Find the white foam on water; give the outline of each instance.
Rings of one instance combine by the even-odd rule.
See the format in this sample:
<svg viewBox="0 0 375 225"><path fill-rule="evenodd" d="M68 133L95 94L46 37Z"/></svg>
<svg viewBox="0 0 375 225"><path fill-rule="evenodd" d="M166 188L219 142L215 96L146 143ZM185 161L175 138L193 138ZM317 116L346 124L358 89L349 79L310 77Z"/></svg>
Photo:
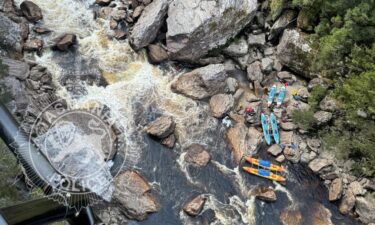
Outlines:
<svg viewBox="0 0 375 225"><path fill-rule="evenodd" d="M279 183L275 181L273 182L275 186L275 190L280 191L286 194L289 200L292 204L292 205L294 204L294 200L292 194L283 186Z"/></svg>

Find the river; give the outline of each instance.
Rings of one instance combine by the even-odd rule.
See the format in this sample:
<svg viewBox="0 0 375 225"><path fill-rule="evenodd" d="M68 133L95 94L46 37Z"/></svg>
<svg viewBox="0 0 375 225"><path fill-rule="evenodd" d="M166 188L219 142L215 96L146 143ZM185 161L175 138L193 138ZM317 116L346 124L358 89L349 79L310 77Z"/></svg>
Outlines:
<svg viewBox="0 0 375 225"><path fill-rule="evenodd" d="M115 117L127 131L125 137L126 149L125 168L134 168L140 171L151 184L156 195L162 206L160 211L150 215L147 220L140 222L130 222L130 224L151 225L160 224L167 225L190 224L202 224L203 220L210 224L244 224L273 225L280 224L280 213L285 210L300 211L302 216L302 224L314 224L320 216L318 208L320 204L329 210L325 215L332 215L331 220L333 224L356 224L352 219L340 215L335 205L328 202L326 189L314 174L299 164L287 164L288 172L285 186L244 173L231 159L231 153L224 139L226 129L219 120L208 116L208 102L197 102L174 93L169 89L172 79L188 69L177 69L170 63L157 68L147 62L144 52L135 53L126 42L106 37L112 32L103 19L93 19L93 0L31 0L42 8L44 19L44 26L54 31L51 35L42 36L47 46L53 44L53 39L64 33L74 33L78 35L79 47L67 53L56 52L46 49L41 57L31 54L25 56L48 68L53 74L55 84L60 87L58 93L60 97L79 105L92 101L99 102L108 106ZM173 150L167 149L144 134L142 127L162 114L173 116L177 125L176 129L179 143ZM83 84L86 93L74 99L60 83L61 78L71 72L84 75L88 69L98 69L108 82L107 86L94 86ZM204 168L194 168L185 164L181 149L193 143L199 143L207 147L212 157L211 162ZM195 194L205 194L208 198L201 216L192 218L181 212L182 205ZM250 196L249 192L258 184L275 187L278 200L274 203L265 203ZM268 157L263 146L258 152L264 159ZM18 5L23 1L15 0Z"/></svg>

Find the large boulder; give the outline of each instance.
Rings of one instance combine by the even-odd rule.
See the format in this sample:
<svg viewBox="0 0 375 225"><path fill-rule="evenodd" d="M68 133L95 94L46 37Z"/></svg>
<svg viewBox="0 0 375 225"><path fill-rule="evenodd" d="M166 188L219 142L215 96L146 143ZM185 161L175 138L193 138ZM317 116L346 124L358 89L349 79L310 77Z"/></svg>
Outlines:
<svg viewBox="0 0 375 225"><path fill-rule="evenodd" d="M151 193L151 187L145 179L135 171L126 171L117 176L115 183L115 187L114 198L120 203L120 207L126 216L131 219L143 220L147 218L148 213L156 212L159 210L160 206L156 199Z"/></svg>
<svg viewBox="0 0 375 225"><path fill-rule="evenodd" d="M42 11L39 6L34 3L31 1L23 1L20 6L20 8L23 14L29 21L34 22L43 19Z"/></svg>
<svg viewBox="0 0 375 225"><path fill-rule="evenodd" d="M175 128L175 123L172 117L166 116L161 116L150 124L147 129L146 132L151 135L161 139L167 137L173 133Z"/></svg>
<svg viewBox="0 0 375 225"><path fill-rule="evenodd" d="M333 162L331 160L323 158L317 158L313 160L308 164L308 165L311 170L316 173L317 173L322 170L322 169L332 165Z"/></svg>
<svg viewBox="0 0 375 225"><path fill-rule="evenodd" d="M259 199L268 202L274 202L278 199L277 198L276 194L273 188L264 186L259 186L255 188L252 193L253 193L254 196Z"/></svg>
<svg viewBox="0 0 375 225"><path fill-rule="evenodd" d="M317 123L317 125L324 125L328 123L332 118L333 116L331 112L321 111L319 111L314 114L314 117Z"/></svg>
<svg viewBox="0 0 375 225"><path fill-rule="evenodd" d="M340 213L345 214L343 215L349 214L349 213L353 208L355 204L356 199L354 194L349 190L347 190L340 203L339 208Z"/></svg>
<svg viewBox="0 0 375 225"><path fill-rule="evenodd" d="M272 146L268 148L267 152L272 155L276 157L277 156L281 154L283 150L280 146L281 145L275 144L273 145Z"/></svg>
<svg viewBox="0 0 375 225"><path fill-rule="evenodd" d="M262 63L260 61L256 61L247 66L247 76L250 81L257 81L262 82L264 77L262 70Z"/></svg>
<svg viewBox="0 0 375 225"><path fill-rule="evenodd" d="M234 99L232 95L224 94L219 94L212 96L209 102L211 112L212 116L213 116L217 118L221 118L224 116L233 108L234 104Z"/></svg>
<svg viewBox="0 0 375 225"><path fill-rule="evenodd" d="M341 198L342 193L343 189L343 183L342 178L337 178L331 182L329 189L329 201L335 201Z"/></svg>
<svg viewBox="0 0 375 225"><path fill-rule="evenodd" d="M246 151L250 148L248 148L247 136L248 130L245 124L241 123L237 123L236 125L228 130L226 134L226 138L233 155L234 160L238 165L243 155L244 156L247 152L244 151Z"/></svg>
<svg viewBox="0 0 375 225"><path fill-rule="evenodd" d="M319 106L321 110L330 112L334 112L338 110L339 109L338 104L338 102L334 99L331 97L327 96L320 102Z"/></svg>
<svg viewBox="0 0 375 225"><path fill-rule="evenodd" d="M7 67L7 74L20 80L24 80L28 77L30 73L29 66L27 63L21 61L15 60L8 58L1 58L2 64L6 65Z"/></svg>
<svg viewBox="0 0 375 225"><path fill-rule="evenodd" d="M185 156L185 161L192 164L193 166L198 167L203 167L207 165L211 158L210 154L207 151L202 145L198 144L193 144L188 147L187 147L185 151L187 152Z"/></svg>
<svg viewBox="0 0 375 225"><path fill-rule="evenodd" d="M64 34L55 39L55 44L54 48L60 51L66 51L72 46L76 43L77 39L76 35L74 34Z"/></svg>
<svg viewBox="0 0 375 225"><path fill-rule="evenodd" d="M205 55L211 50L225 44L229 39L233 37L247 25L252 19L255 14L257 7L257 0L220 0L216 1L196 0L187 1L185 0L175 0L169 5L167 23L168 27L167 38L167 46L172 59L187 61L194 61Z"/></svg>
<svg viewBox="0 0 375 225"><path fill-rule="evenodd" d="M137 22L134 26L132 31L130 35L130 42L136 50L140 49L146 46L152 42L156 37L160 28L163 24L164 19L167 13L168 7L168 0L154 0L153 2L146 6Z"/></svg>
<svg viewBox="0 0 375 225"><path fill-rule="evenodd" d="M268 36L268 40L272 40L273 41L277 39L282 33L286 27L294 21L296 16L296 12L292 10L286 10L275 22L272 26L270 30L270 35Z"/></svg>
<svg viewBox="0 0 375 225"><path fill-rule="evenodd" d="M156 44L151 44L147 46L148 50L148 53L149 59L151 63L156 63L156 64L166 60L167 58L168 60L168 54L166 50L160 45Z"/></svg>
<svg viewBox="0 0 375 225"><path fill-rule="evenodd" d="M193 70L180 76L176 81L172 83L171 88L173 91L184 95L193 99L199 100L210 97L221 92L224 92L226 84L227 73L223 64L212 64L207 66Z"/></svg>
<svg viewBox="0 0 375 225"><path fill-rule="evenodd" d="M259 148L261 144L263 141L263 136L262 132L259 131L253 127L250 127L248 131L248 134L247 145L250 152L256 152Z"/></svg>
<svg viewBox="0 0 375 225"><path fill-rule="evenodd" d="M4 50L11 55L15 52L21 53L22 51L22 45L23 39L22 34L22 30L20 25L11 20L2 13L0 13L0 44L1 52L0 50L1 55L5 55L1 51Z"/></svg>
<svg viewBox="0 0 375 225"><path fill-rule="evenodd" d="M357 197L356 200L355 204L356 212L359 216L359 220L363 223L365 224L373 222L375 222L375 199L371 195L367 195L364 197Z"/></svg>
<svg viewBox="0 0 375 225"><path fill-rule="evenodd" d="M296 30L287 29L284 32L280 42L277 47L277 58L281 63L289 68L296 73L303 76L307 78L311 78L315 76L311 70L311 65L312 49L309 44L306 40L306 35Z"/></svg>
<svg viewBox="0 0 375 225"><path fill-rule="evenodd" d="M183 209L185 213L186 213L191 216L195 216L199 215L202 210L207 199L207 198L202 195L199 195L184 205Z"/></svg>

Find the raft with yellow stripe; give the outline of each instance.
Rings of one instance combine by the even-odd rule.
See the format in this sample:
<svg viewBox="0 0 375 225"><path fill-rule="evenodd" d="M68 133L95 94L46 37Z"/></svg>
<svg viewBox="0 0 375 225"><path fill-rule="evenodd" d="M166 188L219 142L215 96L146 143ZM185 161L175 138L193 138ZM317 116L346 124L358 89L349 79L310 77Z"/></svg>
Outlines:
<svg viewBox="0 0 375 225"><path fill-rule="evenodd" d="M246 156L245 159L247 162L264 168L272 171L283 172L287 171L286 170L283 166L281 166L273 164L268 161L254 158L250 156Z"/></svg>
<svg viewBox="0 0 375 225"><path fill-rule="evenodd" d="M268 179L280 182L284 182L286 179L283 177L279 175L273 173L268 170L262 169L258 169L250 167L243 167L243 170L251 174L255 175Z"/></svg>

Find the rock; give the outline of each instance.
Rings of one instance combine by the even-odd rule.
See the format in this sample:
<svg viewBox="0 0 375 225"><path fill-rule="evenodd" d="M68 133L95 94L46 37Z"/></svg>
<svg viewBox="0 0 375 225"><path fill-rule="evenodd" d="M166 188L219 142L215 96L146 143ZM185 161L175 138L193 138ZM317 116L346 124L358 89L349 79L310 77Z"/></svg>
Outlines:
<svg viewBox="0 0 375 225"><path fill-rule="evenodd" d="M67 51L69 48L70 47L76 43L76 35L74 34L64 34L62 35L56 39L55 46L58 50L63 51Z"/></svg>
<svg viewBox="0 0 375 225"><path fill-rule="evenodd" d="M0 47L11 54L15 51L19 53L23 52L22 51L22 39L23 41L21 26L10 19L2 13L0 13Z"/></svg>
<svg viewBox="0 0 375 225"><path fill-rule="evenodd" d="M333 116L331 112L321 111L319 111L314 114L314 117L317 123L317 125L324 125L328 123L332 118Z"/></svg>
<svg viewBox="0 0 375 225"><path fill-rule="evenodd" d="M0 3L0 11L8 13L9 12L13 12L14 10L13 4L13 0L1 0Z"/></svg>
<svg viewBox="0 0 375 225"><path fill-rule="evenodd" d="M167 137L173 133L175 128L175 123L172 117L166 116L161 116L151 123L147 128L146 132L150 135L154 136L161 139Z"/></svg>
<svg viewBox="0 0 375 225"><path fill-rule="evenodd" d="M274 60L268 57L265 57L267 58L263 58L261 61L262 67L263 72L267 74L269 74L272 70L274 61L272 61Z"/></svg>
<svg viewBox="0 0 375 225"><path fill-rule="evenodd" d="M313 206L311 218L311 225L334 225L331 220L332 215L330 211L323 205L319 203L315 203Z"/></svg>
<svg viewBox="0 0 375 225"><path fill-rule="evenodd" d="M258 61L256 61L247 66L247 76L250 81L257 81L262 82L264 76L262 70L262 63Z"/></svg>
<svg viewBox="0 0 375 225"><path fill-rule="evenodd" d="M338 170L336 170L334 171L322 174L319 176L324 180L333 180L340 177L340 174ZM314 153L313 151L312 153Z"/></svg>
<svg viewBox="0 0 375 225"><path fill-rule="evenodd" d="M340 203L339 208L340 213L345 215L349 214L349 213L353 208L355 204L356 199L354 194L350 191L347 190L345 194Z"/></svg>
<svg viewBox="0 0 375 225"><path fill-rule="evenodd" d="M198 61L197 61L193 63L197 63L199 65L206 66L204 65L215 64L222 64L225 60L224 56L222 55L217 55L215 56L209 57L211 56L205 56L199 59Z"/></svg>
<svg viewBox="0 0 375 225"><path fill-rule="evenodd" d="M199 100L210 97L214 95L225 91L225 87L227 75L224 64L212 64L207 66L196 69L190 72L184 74L179 77L176 81L172 83L171 87L174 92L182 94L193 99Z"/></svg>
<svg viewBox="0 0 375 225"><path fill-rule="evenodd" d="M105 19L109 18L109 17L112 13L114 9L110 7L103 7L99 10L98 17L101 18Z"/></svg>
<svg viewBox="0 0 375 225"><path fill-rule="evenodd" d="M279 155L278 158L277 156L275 160L279 163L283 163L285 160L286 159L284 155Z"/></svg>
<svg viewBox="0 0 375 225"><path fill-rule="evenodd" d="M358 213L359 219L363 224L374 222L375 220L375 199L371 195L367 195L364 197L357 197L356 199L355 206L357 215Z"/></svg>
<svg viewBox="0 0 375 225"><path fill-rule="evenodd" d="M259 131L253 127L250 127L248 131L248 133L247 138L248 136L247 142L248 148L250 151L251 152L256 152L260 146L263 141L263 134Z"/></svg>
<svg viewBox="0 0 375 225"><path fill-rule="evenodd" d="M280 127L285 131L291 131L296 129L297 127L294 123L290 122L284 122L286 123L281 123Z"/></svg>
<svg viewBox="0 0 375 225"><path fill-rule="evenodd" d="M176 138L174 134L169 135L167 138L166 138L161 141L161 144L169 148L173 148L175 146Z"/></svg>
<svg viewBox="0 0 375 225"><path fill-rule="evenodd" d="M233 112L230 112L229 115L230 119L231 119L237 123L245 123L245 119L244 116Z"/></svg>
<svg viewBox="0 0 375 225"><path fill-rule="evenodd" d="M264 55L266 56L270 56L274 55L275 51L275 48L273 47L269 47L264 50Z"/></svg>
<svg viewBox="0 0 375 225"><path fill-rule="evenodd" d="M245 91L243 90L245 89L239 88L235 93L233 97L234 97L235 101L238 101L243 95Z"/></svg>
<svg viewBox="0 0 375 225"><path fill-rule="evenodd" d="M38 52L42 50L43 46L43 40L39 39L32 39L25 42L23 47L25 51L38 51Z"/></svg>
<svg viewBox="0 0 375 225"><path fill-rule="evenodd" d="M226 114L233 108L234 104L234 99L232 95L224 94L219 94L212 96L209 102L211 112L212 116L216 117L217 118L222 118Z"/></svg>
<svg viewBox="0 0 375 225"><path fill-rule="evenodd" d="M112 1L113 0L98 0L94 1L97 2L95 3L101 6L105 6L109 5Z"/></svg>
<svg viewBox="0 0 375 225"><path fill-rule="evenodd" d="M113 9L111 12L111 18L116 21L119 22L122 20L124 20L127 16L127 14L125 10L120 9L116 8L118 9Z"/></svg>
<svg viewBox="0 0 375 225"><path fill-rule="evenodd" d="M314 30L314 26L315 22L317 19L313 12L307 8L302 8L299 13L297 19L297 27L302 30L310 32Z"/></svg>
<svg viewBox="0 0 375 225"><path fill-rule="evenodd" d="M235 57L240 57L245 55L248 53L249 47L247 42L244 37L240 37L242 38L237 39L231 43L228 47L223 50L223 53L230 56Z"/></svg>
<svg viewBox="0 0 375 225"><path fill-rule="evenodd" d="M251 34L249 34L248 37L248 42L249 46L256 46L263 47L265 45L266 41L265 37L265 33L262 33L257 35Z"/></svg>
<svg viewBox="0 0 375 225"><path fill-rule="evenodd" d="M317 153L319 153L320 152L321 142L319 139L313 138L308 138L307 141L307 146L313 151Z"/></svg>
<svg viewBox="0 0 375 225"><path fill-rule="evenodd" d="M296 15L295 11L291 10L286 10L275 22L272 26L270 30L270 35L268 36L268 40L273 41L277 41L279 36L281 35L286 27L293 22L296 16Z"/></svg>
<svg viewBox="0 0 375 225"><path fill-rule="evenodd" d="M304 101L307 102L307 100L310 96L310 94L307 88L306 87L302 87L298 89L297 95L302 98L300 99Z"/></svg>
<svg viewBox="0 0 375 225"><path fill-rule="evenodd" d="M305 77L311 79L315 76L311 71L311 61L310 57L312 53L312 50L308 43L305 39L305 34L302 33L295 30L286 29L284 32L280 42L277 47L277 58L281 63L289 68L296 73Z"/></svg>
<svg viewBox="0 0 375 225"><path fill-rule="evenodd" d="M275 144L272 145L272 146L268 148L267 152L272 155L276 157L277 156L281 154L283 150L280 146L281 145Z"/></svg>
<svg viewBox="0 0 375 225"><path fill-rule="evenodd" d="M363 111L365 110L359 109L358 108L357 113L358 116L364 118L365 120L368 116L367 112Z"/></svg>
<svg viewBox="0 0 375 225"><path fill-rule="evenodd" d="M253 192L252 192L256 197L257 198L264 201L269 202L274 202L278 199L277 198L276 194L273 188L269 187L261 186L257 186Z"/></svg>
<svg viewBox="0 0 375 225"><path fill-rule="evenodd" d="M283 69L283 66L278 59L275 59L274 62L273 69L279 72Z"/></svg>
<svg viewBox="0 0 375 225"><path fill-rule="evenodd" d="M203 167L207 165L211 158L210 154L205 150L204 146L203 146L199 144L193 144L188 147L184 150L188 153L185 156L185 161L197 167Z"/></svg>
<svg viewBox="0 0 375 225"><path fill-rule="evenodd" d="M349 189L355 196L359 195L363 195L367 192L366 191L358 181L354 181L350 183L348 187L348 191Z"/></svg>
<svg viewBox="0 0 375 225"><path fill-rule="evenodd" d="M328 166L332 165L332 161L329 160L324 158L317 158L315 159L308 164L309 168L314 172L317 173L324 168L328 167Z"/></svg>
<svg viewBox="0 0 375 225"><path fill-rule="evenodd" d="M239 86L237 79L230 77L229 76L226 80L226 88L225 92L228 93L232 93L232 94L236 92Z"/></svg>
<svg viewBox="0 0 375 225"><path fill-rule="evenodd" d="M313 79L309 81L308 86L308 90L310 91L314 88L318 86L323 86L321 87L327 88L327 85L323 79L318 77L319 78L313 78Z"/></svg>
<svg viewBox="0 0 375 225"><path fill-rule="evenodd" d="M30 73L29 66L27 63L21 61L15 60L8 58L1 58L2 62L2 64L6 65L8 67L7 72L8 76L11 76L16 78L20 80L24 80L28 77Z"/></svg>
<svg viewBox="0 0 375 225"><path fill-rule="evenodd" d="M43 19L42 11L39 6L34 3L31 1L23 1L20 6L21 11L24 16L31 22L35 22L39 20Z"/></svg>
<svg viewBox="0 0 375 225"><path fill-rule="evenodd" d="M300 211L296 210L292 210L286 209L288 210L283 210L280 215L280 219L282 224L285 225L301 225L302 223L302 215Z"/></svg>
<svg viewBox="0 0 375 225"><path fill-rule="evenodd" d="M110 19L109 23L110 29L115 30L118 26L118 22L116 20L112 19Z"/></svg>
<svg viewBox="0 0 375 225"><path fill-rule="evenodd" d="M139 6L134 9L132 17L134 18L138 18L140 16L144 9L144 6L141 5Z"/></svg>
<svg viewBox="0 0 375 225"><path fill-rule="evenodd" d="M115 187L114 198L120 203L120 207L125 215L130 219L143 220L147 218L148 213L156 212L159 210L160 206L156 199L151 193L151 187L144 178L134 171L125 171L117 176L115 180Z"/></svg>
<svg viewBox="0 0 375 225"><path fill-rule="evenodd" d="M277 77L281 80L288 80L292 79L293 75L293 74L287 71L282 71L277 73Z"/></svg>
<svg viewBox="0 0 375 225"><path fill-rule="evenodd" d="M114 37L119 40L123 40L125 39L127 35L126 31L125 31L121 29L116 29L115 31L115 35Z"/></svg>
<svg viewBox="0 0 375 225"><path fill-rule="evenodd" d="M146 6L137 22L134 26L130 36L130 42L136 51L146 46L152 42L156 37L158 32L164 21L167 12L168 6L168 0L154 0L153 2Z"/></svg>
<svg viewBox="0 0 375 225"><path fill-rule="evenodd" d="M231 38L232 38L248 24L256 13L257 5L257 0L249 0L227 1L223 4L214 1L196 0L191 1L181 0L175 0L169 5L167 24L168 24L167 41L168 50L171 54L172 59L192 62L207 54L211 50L223 45Z"/></svg>
<svg viewBox="0 0 375 225"><path fill-rule="evenodd" d="M308 163L317 157L317 154L315 152L311 151L312 152L305 152L301 154L301 162L308 164L306 163Z"/></svg>
<svg viewBox="0 0 375 225"><path fill-rule="evenodd" d="M38 26L34 26L33 29L34 32L38 34L47 34L53 32L49 29L44 27Z"/></svg>
<svg viewBox="0 0 375 225"><path fill-rule="evenodd" d="M280 143L286 145L288 145L292 143L293 141L293 132L291 131L281 131L279 132L280 136Z"/></svg>
<svg viewBox="0 0 375 225"><path fill-rule="evenodd" d="M149 59L151 63L156 63L156 64L164 61L168 59L168 54L165 49L161 46L156 44L151 44L147 46L148 50L148 53Z"/></svg>
<svg viewBox="0 0 375 225"><path fill-rule="evenodd" d="M337 178L331 182L329 189L329 201L335 201L341 198L341 197L343 190L343 183L342 178Z"/></svg>
<svg viewBox="0 0 375 225"><path fill-rule="evenodd" d="M339 108L338 109L338 104L336 100L328 96L327 96L320 102L319 106L321 110L325 111L332 112L332 113L338 110Z"/></svg>
<svg viewBox="0 0 375 225"><path fill-rule="evenodd" d="M229 129L228 130L226 134L226 138L233 155L234 160L238 165L243 155L247 153L244 151L248 150L247 145L248 147L247 140L247 136L248 130L244 123L237 123L235 126Z"/></svg>
<svg viewBox="0 0 375 225"><path fill-rule="evenodd" d="M183 208L184 212L191 216L196 216L200 214L204 206L207 199L203 195L199 195L192 200L187 203Z"/></svg>

